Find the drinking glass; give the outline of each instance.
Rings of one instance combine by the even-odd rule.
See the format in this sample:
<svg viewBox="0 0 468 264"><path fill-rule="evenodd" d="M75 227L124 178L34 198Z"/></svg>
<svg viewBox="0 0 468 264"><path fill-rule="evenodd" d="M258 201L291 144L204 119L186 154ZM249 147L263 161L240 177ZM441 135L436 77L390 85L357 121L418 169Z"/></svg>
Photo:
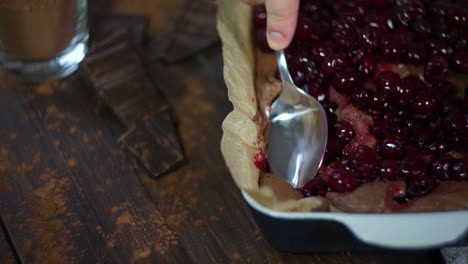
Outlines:
<svg viewBox="0 0 468 264"><path fill-rule="evenodd" d="M89 38L87 16L87 0L2 0L0 4L0 69L18 79L29 82L39 82L57 79L67 76L77 70L80 62L84 59L87 49L87 43Z"/></svg>

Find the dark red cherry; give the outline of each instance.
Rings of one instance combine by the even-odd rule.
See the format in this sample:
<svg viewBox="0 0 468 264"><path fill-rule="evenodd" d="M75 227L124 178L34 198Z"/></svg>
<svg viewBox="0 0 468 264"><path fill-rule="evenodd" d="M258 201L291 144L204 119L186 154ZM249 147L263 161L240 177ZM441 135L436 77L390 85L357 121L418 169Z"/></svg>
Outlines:
<svg viewBox="0 0 468 264"><path fill-rule="evenodd" d="M468 74L468 52L462 52L455 54L453 58L453 63L455 70L461 73Z"/></svg>
<svg viewBox="0 0 468 264"><path fill-rule="evenodd" d="M425 84L417 77L407 77L403 79L402 80L400 84L397 88L392 95L392 102L398 106L403 107L409 104L411 101L415 93L419 90L418 86L419 82L421 82L423 86Z"/></svg>
<svg viewBox="0 0 468 264"><path fill-rule="evenodd" d="M363 49L357 48L353 49L352 49L347 53L349 60L349 62L354 66L359 66L365 53Z"/></svg>
<svg viewBox="0 0 468 264"><path fill-rule="evenodd" d="M267 13L264 5L258 5L253 7L253 21L254 25L258 27L262 27L266 26Z"/></svg>
<svg viewBox="0 0 468 264"><path fill-rule="evenodd" d="M413 100L413 101L410 105L410 109L416 114L426 115L432 113L432 112L435 108L437 104L437 99L434 95L434 94L428 91L422 90L416 96Z"/></svg>
<svg viewBox="0 0 468 264"><path fill-rule="evenodd" d="M353 190L359 186L355 173L341 168L338 168L333 171L330 176L328 183L330 190L334 192L348 192Z"/></svg>
<svg viewBox="0 0 468 264"><path fill-rule="evenodd" d="M392 181L397 180L400 168L399 162L396 160L390 160L386 159L388 160L383 160L380 166L379 175L380 178Z"/></svg>
<svg viewBox="0 0 468 264"><path fill-rule="evenodd" d="M360 109L365 111L368 109L370 101L371 93L369 90L362 88L358 89L352 94L352 99L353 105L355 105Z"/></svg>
<svg viewBox="0 0 468 264"><path fill-rule="evenodd" d="M331 25L327 22L329 20L318 20L318 21L314 23L315 27L314 29L314 33L312 36L312 38L317 40L321 40L323 41L328 39L331 33L332 29Z"/></svg>
<svg viewBox="0 0 468 264"><path fill-rule="evenodd" d="M303 86L303 90L309 94L320 102L321 102L327 99L327 95L325 89L316 85L315 84L310 82L306 82Z"/></svg>
<svg viewBox="0 0 468 264"><path fill-rule="evenodd" d="M401 156L403 155L403 141L399 136L391 134L385 136L384 137L379 143L378 148L377 148L380 155L385 158L390 159L397 159Z"/></svg>
<svg viewBox="0 0 468 264"><path fill-rule="evenodd" d="M363 29L358 33L358 35L357 40L361 47L370 51L371 51L375 50L378 46L380 41L380 31L372 27L367 27Z"/></svg>
<svg viewBox="0 0 468 264"><path fill-rule="evenodd" d="M434 175L437 179L441 181L445 181L449 180L451 176L450 175L452 169L452 165L455 159L451 156L446 154L445 155L437 156L431 163L430 167L430 171L431 175Z"/></svg>
<svg viewBox="0 0 468 264"><path fill-rule="evenodd" d="M407 186L407 191L410 197L418 197L423 196L433 191L438 185L437 181L435 178L427 176L423 176L415 179L410 180Z"/></svg>
<svg viewBox="0 0 468 264"><path fill-rule="evenodd" d="M403 25L408 25L410 21L413 21L424 16L425 14L425 10L424 6L420 1L416 0L407 0L403 1L400 0L396 1L398 8L396 8L396 13L399 20Z"/></svg>
<svg viewBox="0 0 468 264"><path fill-rule="evenodd" d="M439 138L434 141L426 147L426 151L432 154L439 154L444 153L448 151L448 145L446 141L442 139Z"/></svg>
<svg viewBox="0 0 468 264"><path fill-rule="evenodd" d="M404 179L408 180L421 178L426 175L427 171L425 162L420 158L422 157L407 157L400 162L400 171L399 176Z"/></svg>
<svg viewBox="0 0 468 264"><path fill-rule="evenodd" d="M378 9L384 9L390 2L390 0L371 0L369 1L371 6Z"/></svg>
<svg viewBox="0 0 468 264"><path fill-rule="evenodd" d="M298 19L297 25L294 38L301 41L308 41L311 39L314 32L314 26L312 21L306 18L302 17Z"/></svg>
<svg viewBox="0 0 468 264"><path fill-rule="evenodd" d="M414 64L418 64L422 63L426 60L427 56L427 50L426 46L422 43L417 43L419 44L411 43L413 44L409 44L407 48L406 57L405 57L408 62Z"/></svg>
<svg viewBox="0 0 468 264"><path fill-rule="evenodd" d="M312 47L311 52L312 58L317 61L320 62L326 57L334 53L334 46L332 43L326 42L315 42Z"/></svg>
<svg viewBox="0 0 468 264"><path fill-rule="evenodd" d="M386 43L382 43L380 46L380 54L383 60L390 62L398 62L402 60L403 56L405 53L405 48L403 44L399 39L395 38L393 38Z"/></svg>
<svg viewBox="0 0 468 264"><path fill-rule="evenodd" d="M351 123L343 120L338 122L335 125L335 131L336 137L340 142L341 144L345 144L352 140L355 136L355 133L354 128Z"/></svg>
<svg viewBox="0 0 468 264"><path fill-rule="evenodd" d="M432 30L432 26L431 25L427 20L423 19L419 19L415 21L411 23L410 22L410 27L416 38L421 39L427 38L430 34Z"/></svg>
<svg viewBox="0 0 468 264"><path fill-rule="evenodd" d="M396 73L392 72L381 72L378 76L376 82L376 87L378 91L383 92L389 95L392 95L396 93L399 88L401 84L401 80L400 76Z"/></svg>
<svg viewBox="0 0 468 264"><path fill-rule="evenodd" d="M306 183L304 187L301 189L301 193L306 197L315 196L321 196L325 195L328 189L327 183L322 180L321 177L314 177L313 179Z"/></svg>
<svg viewBox="0 0 468 264"><path fill-rule="evenodd" d="M463 181L467 181L468 179L468 158L465 157L465 158L458 159L453 162L453 165L451 174L451 178L455 180Z"/></svg>
<svg viewBox="0 0 468 264"><path fill-rule="evenodd" d="M329 137L331 138L328 138L326 150L325 155L325 160L329 163L330 163L336 159L340 154L342 149L342 147L338 139L334 137Z"/></svg>
<svg viewBox="0 0 468 264"><path fill-rule="evenodd" d="M375 71L377 66L377 62L375 57L374 54L370 53L365 53L361 60L360 71L366 76L371 76L373 75Z"/></svg>
<svg viewBox="0 0 468 264"><path fill-rule="evenodd" d="M428 48L428 53L429 57L436 57L440 56L446 58L452 56L454 49L446 43L445 42L434 39L429 39L427 40L423 40Z"/></svg>
<svg viewBox="0 0 468 264"><path fill-rule="evenodd" d="M448 20L447 19L448 24L458 27L466 27L468 24L468 13L467 9L461 8L453 8ZM464 2L466 8L466 1L465 3Z"/></svg>
<svg viewBox="0 0 468 264"><path fill-rule="evenodd" d="M324 58L321 65L322 72L326 75L331 75L335 73L339 70L342 69L347 66L347 62L346 55L342 53L335 53L337 54L332 54L328 56L324 57Z"/></svg>
<svg viewBox="0 0 468 264"><path fill-rule="evenodd" d="M334 88L338 91L344 93L348 95L351 95L355 89L359 88L361 85L361 78L358 72L352 71L345 71L340 73L334 78L333 83Z"/></svg>
<svg viewBox="0 0 468 264"><path fill-rule="evenodd" d="M371 97L370 100L370 105L369 110L374 114L378 114L383 112L389 106L388 101L388 96L385 92L381 91L379 92L374 92Z"/></svg>
<svg viewBox="0 0 468 264"><path fill-rule="evenodd" d="M365 22L367 26L374 28L382 32L387 32L394 29L395 25L394 26L393 15L390 11L386 10L379 10L373 14L371 14L366 18L366 22Z"/></svg>
<svg viewBox="0 0 468 264"><path fill-rule="evenodd" d="M374 123L372 129L372 134L378 137L378 138L382 138L386 135L387 135L389 130L388 125L388 120L385 119L381 117L376 119L375 118Z"/></svg>
<svg viewBox="0 0 468 264"><path fill-rule="evenodd" d="M440 56L436 57L434 57L429 60L425 66L424 71L425 80L431 83L441 82L446 80L448 73L448 65L447 61L444 57Z"/></svg>
<svg viewBox="0 0 468 264"><path fill-rule="evenodd" d="M359 145L354 148L351 151L347 158L351 161L351 165L354 170L361 173L370 173L374 171L376 167L377 159L377 157L375 151L365 145Z"/></svg>
<svg viewBox="0 0 468 264"><path fill-rule="evenodd" d="M355 32L353 28L337 28L332 34L332 38L335 43L342 47L348 48L352 47L355 43Z"/></svg>

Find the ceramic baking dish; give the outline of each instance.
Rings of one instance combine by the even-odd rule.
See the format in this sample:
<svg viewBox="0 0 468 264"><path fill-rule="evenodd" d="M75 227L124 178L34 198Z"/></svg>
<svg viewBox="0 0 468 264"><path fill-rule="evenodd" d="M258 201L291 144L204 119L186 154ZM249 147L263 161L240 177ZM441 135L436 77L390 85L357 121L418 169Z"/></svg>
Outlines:
<svg viewBox="0 0 468 264"><path fill-rule="evenodd" d="M250 19L251 9L237 0L218 0L218 30L223 42L224 72L230 100L235 108L223 123L223 136L221 148L226 163L233 177L266 239L275 247L281 250L296 252L353 250L363 250L387 248L396 249L422 249L468 245L468 210L460 211L421 213L361 214L327 212L285 212L272 210L260 204L248 194L258 190L259 171L254 165L252 161L264 146L258 136L261 132L258 126L258 114L254 84L254 58L251 37Z"/></svg>

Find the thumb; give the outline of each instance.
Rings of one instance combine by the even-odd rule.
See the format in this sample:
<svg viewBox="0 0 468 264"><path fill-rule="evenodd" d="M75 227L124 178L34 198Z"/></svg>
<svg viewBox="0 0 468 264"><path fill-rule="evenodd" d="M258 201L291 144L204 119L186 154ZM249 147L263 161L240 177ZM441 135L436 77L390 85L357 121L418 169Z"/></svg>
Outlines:
<svg viewBox="0 0 468 264"><path fill-rule="evenodd" d="M299 5L299 0L266 0L265 4L267 12L267 39L269 44L272 49L276 50L285 49L290 43L294 35L297 22L298 13Z"/></svg>

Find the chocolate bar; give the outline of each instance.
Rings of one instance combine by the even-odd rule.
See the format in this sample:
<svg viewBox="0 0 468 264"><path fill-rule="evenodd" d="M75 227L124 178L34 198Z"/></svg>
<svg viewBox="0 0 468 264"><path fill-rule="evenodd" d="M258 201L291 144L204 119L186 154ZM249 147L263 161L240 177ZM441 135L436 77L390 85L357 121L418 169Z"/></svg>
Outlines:
<svg viewBox="0 0 468 264"><path fill-rule="evenodd" d="M122 16L115 18L109 17L107 22L102 22L102 28L97 27L94 34L102 34L93 37L93 41L83 67L90 82L99 96L125 126L129 130L118 139L151 173L155 178L162 175L181 162L184 158L183 153L170 112L170 108L168 103L153 80L149 77L140 57L134 46L143 38L138 35L144 35L142 24L143 19L124 18L124 24L127 23L128 27L120 27L119 22ZM132 22L138 25L132 27Z"/></svg>

